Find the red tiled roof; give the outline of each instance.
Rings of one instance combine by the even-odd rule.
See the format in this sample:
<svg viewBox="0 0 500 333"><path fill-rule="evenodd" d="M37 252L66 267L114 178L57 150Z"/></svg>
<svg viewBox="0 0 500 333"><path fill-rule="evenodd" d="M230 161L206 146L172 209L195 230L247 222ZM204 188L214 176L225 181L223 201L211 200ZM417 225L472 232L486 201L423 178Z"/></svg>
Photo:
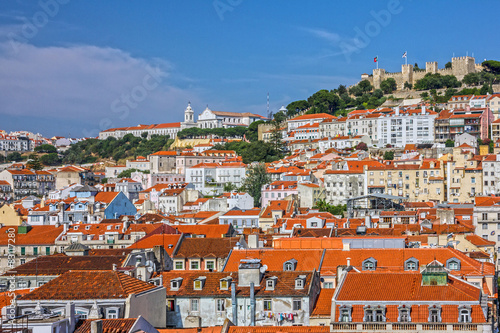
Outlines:
<svg viewBox="0 0 500 333"><path fill-rule="evenodd" d="M180 234L155 234L148 237L144 237L135 243L129 246L129 248L136 249L151 249L157 246L163 246L166 252L171 256L175 248L178 243L181 236Z"/></svg>
<svg viewBox="0 0 500 333"><path fill-rule="evenodd" d="M11 270L7 271L4 275L8 276L15 275L60 275L71 270L90 270L94 271L99 270L112 270L114 263L119 267L121 267L127 257L126 254L120 255L121 254L107 255L104 254L100 255L70 256L63 254L58 254L54 255L37 257L36 259L29 261ZM120 249L120 251L124 251L124 249Z"/></svg>
<svg viewBox="0 0 500 333"><path fill-rule="evenodd" d="M331 315L331 308L333 295L335 291L335 289L327 289L323 288L321 290L315 305L312 313L311 316L321 316L319 317L325 316L330 317Z"/></svg>
<svg viewBox="0 0 500 333"><path fill-rule="evenodd" d="M267 249L261 250L245 249L243 250L233 250L226 263L224 271L237 271L241 260L244 259L260 259L263 265L267 265L269 271L276 271L283 270L283 264L287 261L293 259L297 260L296 270L305 271L319 270L322 256L324 250L310 249Z"/></svg>
<svg viewBox="0 0 500 333"><path fill-rule="evenodd" d="M479 301L481 294L480 288L458 279L452 276L448 276L448 283L442 286L438 285L428 286L422 286L422 274L419 272L392 272L388 273L374 272L360 272L350 271L346 277L337 296L337 300L342 301L402 301L454 301L458 302L475 301Z"/></svg>
<svg viewBox="0 0 500 333"><path fill-rule="evenodd" d="M133 327L137 320L136 318L123 318L119 319L101 319L102 323L102 333L129 333ZM98 319L88 319L83 321L83 323L73 333L91 333L91 322Z"/></svg>
<svg viewBox="0 0 500 333"><path fill-rule="evenodd" d="M173 257L177 258L226 258L239 241L239 237L198 238L185 238L183 239L179 248Z"/></svg>
<svg viewBox="0 0 500 333"><path fill-rule="evenodd" d="M69 271L43 285L32 292L19 298L22 300L66 300L101 299L124 299L133 293L138 293L156 288L157 287L149 283L142 281L120 272L114 271Z"/></svg>
<svg viewBox="0 0 500 333"><path fill-rule="evenodd" d="M239 326L230 326L228 333L326 333L330 332L329 326L255 326L251 327Z"/></svg>
<svg viewBox="0 0 500 333"><path fill-rule="evenodd" d="M173 227L181 232L186 234L197 235L203 235L208 238L219 238L223 235L229 235L231 226L229 225L174 225Z"/></svg>
<svg viewBox="0 0 500 333"><path fill-rule="evenodd" d="M119 193L120 192L98 192L95 197L95 202L101 202L109 204L111 202L112 202Z"/></svg>
<svg viewBox="0 0 500 333"><path fill-rule="evenodd" d="M496 242L487 240L477 235L473 234L472 235L468 235L466 236L466 240L479 247L486 246L492 246L496 245Z"/></svg>
<svg viewBox="0 0 500 333"><path fill-rule="evenodd" d="M18 231L19 226L7 226L0 228L0 245L7 246L9 242L9 237L8 229L14 229L16 237L15 240L16 241L15 245L54 245L56 238L62 234L64 230L64 226L57 227L50 225L45 225L41 226L31 226L27 228L31 228L28 232L24 234L20 234Z"/></svg>

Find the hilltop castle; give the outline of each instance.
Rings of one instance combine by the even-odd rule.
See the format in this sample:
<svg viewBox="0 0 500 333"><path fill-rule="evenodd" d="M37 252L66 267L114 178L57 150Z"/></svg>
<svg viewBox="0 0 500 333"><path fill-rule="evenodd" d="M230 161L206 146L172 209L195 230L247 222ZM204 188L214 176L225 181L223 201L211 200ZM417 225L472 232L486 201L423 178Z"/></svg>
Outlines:
<svg viewBox="0 0 500 333"><path fill-rule="evenodd" d="M373 75L363 74L361 76L361 80L368 80L376 90L380 87L381 82L389 78L392 78L396 80L398 90L403 90L405 82L407 82L413 85L419 80L423 78L428 73L438 73L442 75L454 75L458 80L462 80L464 76L470 73L478 72L482 70L481 64L476 64L474 57L465 56L467 57L456 57L452 58L452 64L451 68L438 69L438 65L437 62L426 62L425 70L414 70L414 66L410 64L404 65L403 63L401 72L395 73L389 73L384 70L386 69L373 69Z"/></svg>

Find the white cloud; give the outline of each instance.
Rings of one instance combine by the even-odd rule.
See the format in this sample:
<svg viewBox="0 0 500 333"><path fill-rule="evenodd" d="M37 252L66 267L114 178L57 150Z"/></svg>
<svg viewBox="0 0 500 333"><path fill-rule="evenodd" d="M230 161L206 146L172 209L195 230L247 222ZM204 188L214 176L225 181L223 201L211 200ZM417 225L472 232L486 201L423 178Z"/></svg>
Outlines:
<svg viewBox="0 0 500 333"><path fill-rule="evenodd" d="M192 93L196 88L189 91L175 87L172 83L172 65L160 59L145 59L137 58L121 50L88 45L39 47L28 44L13 44L4 41L0 46L0 115L25 117L28 123L30 116L53 118L61 124L54 124L55 128L74 122L82 121L96 127L81 130L94 135L100 130L108 127L134 125L138 123L149 123L181 121L183 111L188 100L198 103L198 97ZM128 108L126 113L123 107Z"/></svg>

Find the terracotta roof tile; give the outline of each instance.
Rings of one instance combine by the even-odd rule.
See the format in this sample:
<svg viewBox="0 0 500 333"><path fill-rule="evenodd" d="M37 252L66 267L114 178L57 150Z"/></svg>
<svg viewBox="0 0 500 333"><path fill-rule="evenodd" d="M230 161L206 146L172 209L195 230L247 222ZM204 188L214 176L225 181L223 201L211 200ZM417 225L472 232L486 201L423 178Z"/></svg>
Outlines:
<svg viewBox="0 0 500 333"><path fill-rule="evenodd" d="M220 238L184 238L176 253L174 254L174 258L226 258L240 240L240 237L230 237L224 238L218 237Z"/></svg>
<svg viewBox="0 0 500 333"><path fill-rule="evenodd" d="M286 261L293 259L297 260L296 270L305 271L319 270L323 252L323 250L313 249L261 249L257 250L244 249L240 250L233 250L227 261L224 271L237 271L241 259L261 259L262 264L268 266L268 270L273 271L283 270L283 266Z"/></svg>
<svg viewBox="0 0 500 333"><path fill-rule="evenodd" d="M157 288L156 286L132 277L120 272L112 271L69 271L43 285L32 292L21 297L22 300L71 300L94 299L122 299L126 298L133 293L137 293Z"/></svg>
<svg viewBox="0 0 500 333"><path fill-rule="evenodd" d="M102 333L129 333L133 326L137 320L136 318L123 318L121 319L102 319ZM74 333L91 333L91 322L98 319L87 319L89 320L84 320L82 324L76 329Z"/></svg>
<svg viewBox="0 0 500 333"><path fill-rule="evenodd" d="M330 317L331 315L331 308L333 295L335 291L335 289L323 289L325 288L321 289L321 290L315 305L312 313L311 316L325 316Z"/></svg>

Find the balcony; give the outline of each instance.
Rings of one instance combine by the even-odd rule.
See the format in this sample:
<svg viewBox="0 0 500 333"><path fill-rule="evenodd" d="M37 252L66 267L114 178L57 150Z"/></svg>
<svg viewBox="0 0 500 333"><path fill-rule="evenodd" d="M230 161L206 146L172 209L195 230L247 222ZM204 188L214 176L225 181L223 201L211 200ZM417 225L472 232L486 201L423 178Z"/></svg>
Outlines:
<svg viewBox="0 0 500 333"><path fill-rule="evenodd" d="M388 331L397 332L410 332L453 331L472 331L483 332L483 325L480 324L464 324L442 323L352 323L332 323L332 331L353 331L364 332L368 331L377 332L384 332ZM485 325L492 325L486 323Z"/></svg>

